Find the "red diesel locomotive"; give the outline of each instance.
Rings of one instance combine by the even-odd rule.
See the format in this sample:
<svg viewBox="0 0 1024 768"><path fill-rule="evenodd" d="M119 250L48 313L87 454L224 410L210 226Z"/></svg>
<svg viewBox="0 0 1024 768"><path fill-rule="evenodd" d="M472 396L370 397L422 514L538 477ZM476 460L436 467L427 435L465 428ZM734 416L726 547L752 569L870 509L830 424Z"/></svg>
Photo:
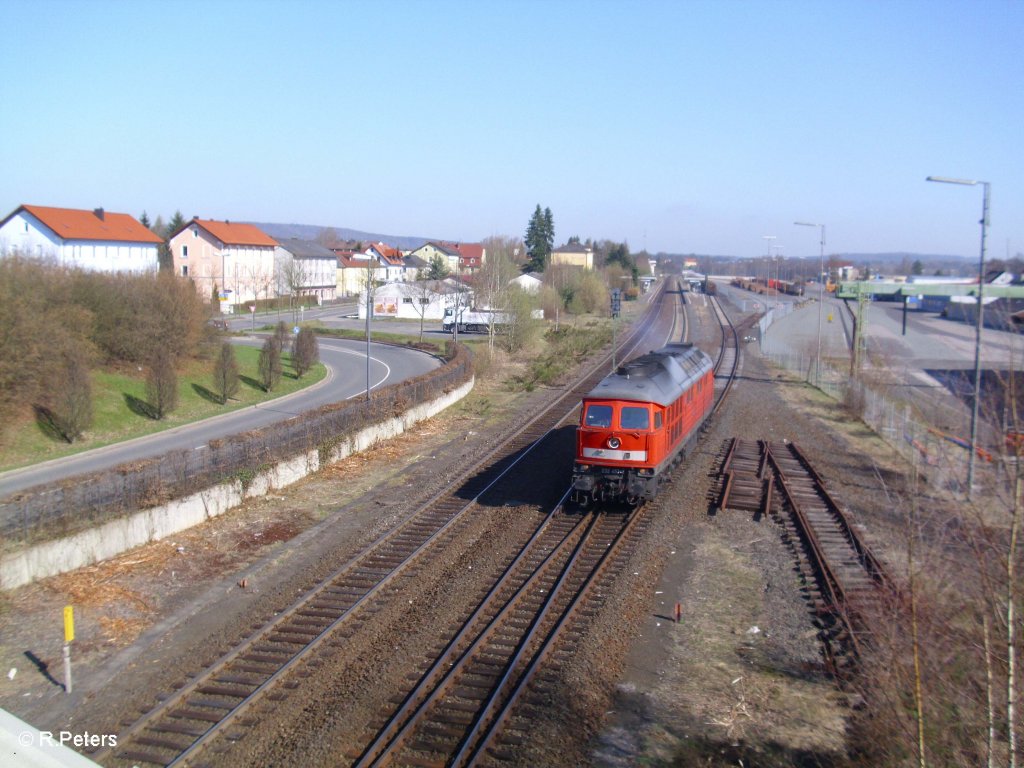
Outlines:
<svg viewBox="0 0 1024 768"><path fill-rule="evenodd" d="M670 344L622 365L583 398L573 474L573 499L584 507L593 501L624 501L632 505L655 497L661 484L696 439L699 429L710 413L713 403L713 366L709 357L691 344Z"/></svg>

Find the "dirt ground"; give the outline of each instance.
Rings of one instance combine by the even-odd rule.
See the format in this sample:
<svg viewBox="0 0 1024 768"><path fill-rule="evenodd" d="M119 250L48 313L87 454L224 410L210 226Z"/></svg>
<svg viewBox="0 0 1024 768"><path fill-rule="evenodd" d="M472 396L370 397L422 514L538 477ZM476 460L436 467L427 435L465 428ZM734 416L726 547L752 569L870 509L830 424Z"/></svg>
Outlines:
<svg viewBox="0 0 1024 768"><path fill-rule="evenodd" d="M791 557L772 522L714 511L715 472L721 447L730 436L794 440L822 459L820 467L885 557L888 534L884 500L874 488L877 475L897 479L903 471L882 443L818 393L767 368L750 353L731 403L674 482L675 511L656 524L633 583L622 586L615 618L578 659L575 683L588 711L557 713L582 720L571 750L558 743L559 718L553 718L552 748L529 757L535 764L668 765L842 765L846 751L847 702L824 672L811 619L799 591ZM403 515L404 498L442 486L460 464L499 439L507 420L530 411L547 392L512 395L496 382L480 382L472 397L405 435L186 532L106 562L0 595L0 706L39 727L111 726L103 712L130 677L158 690L216 658L217 648L181 663L183 650L208 633L242 637L342 560L395 523ZM75 605L74 693L63 692L61 611L68 604ZM678 602L683 621L672 620Z"/></svg>

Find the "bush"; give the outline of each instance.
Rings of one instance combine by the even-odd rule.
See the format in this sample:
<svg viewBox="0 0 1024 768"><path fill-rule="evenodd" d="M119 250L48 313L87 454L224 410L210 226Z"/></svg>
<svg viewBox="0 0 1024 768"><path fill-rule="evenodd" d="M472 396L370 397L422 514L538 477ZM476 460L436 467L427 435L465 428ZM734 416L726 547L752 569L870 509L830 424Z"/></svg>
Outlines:
<svg viewBox="0 0 1024 768"><path fill-rule="evenodd" d="M152 410L152 417L158 421L176 408L178 400L177 383L177 374L175 370L173 358L169 350L160 348L153 356L148 369L146 383L146 392L148 404Z"/></svg>
<svg viewBox="0 0 1024 768"><path fill-rule="evenodd" d="M302 377L319 359L318 341L312 328L302 327L294 340L292 355L292 364L298 377Z"/></svg>
<svg viewBox="0 0 1024 768"><path fill-rule="evenodd" d="M234 349L229 342L224 342L221 347L220 353L215 360L212 377L214 393L220 398L222 404L226 404L228 399L237 393L239 386L239 371Z"/></svg>
<svg viewBox="0 0 1024 768"><path fill-rule="evenodd" d="M271 392L280 382L283 370L280 347L275 342L275 337L269 337L264 343L258 359L258 367L261 385L266 392Z"/></svg>

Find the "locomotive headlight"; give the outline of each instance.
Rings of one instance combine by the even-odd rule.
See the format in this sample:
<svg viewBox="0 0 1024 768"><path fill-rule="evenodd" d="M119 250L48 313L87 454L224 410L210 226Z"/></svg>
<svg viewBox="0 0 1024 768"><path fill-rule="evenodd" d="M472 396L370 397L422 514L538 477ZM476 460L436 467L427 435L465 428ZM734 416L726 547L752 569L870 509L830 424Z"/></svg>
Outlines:
<svg viewBox="0 0 1024 768"><path fill-rule="evenodd" d="M616 437L610 437L607 442L608 447L614 450L620 448L621 441Z"/></svg>

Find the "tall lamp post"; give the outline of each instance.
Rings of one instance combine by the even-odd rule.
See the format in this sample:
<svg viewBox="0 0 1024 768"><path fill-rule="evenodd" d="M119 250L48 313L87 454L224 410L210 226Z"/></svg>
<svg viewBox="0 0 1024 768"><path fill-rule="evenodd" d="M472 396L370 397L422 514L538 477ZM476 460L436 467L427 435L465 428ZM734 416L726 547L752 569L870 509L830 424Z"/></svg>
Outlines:
<svg viewBox="0 0 1024 768"><path fill-rule="evenodd" d="M968 462L966 495L969 501L972 495L977 447L977 431L979 411L982 336L983 318L983 291L985 271L984 265L985 261L986 236L989 220L990 183L986 181L971 180L934 176L927 176L926 181L972 186L982 185L983 189L983 198L982 217L980 221L981 231L978 276L978 292L977 297L978 305L976 321L974 367L974 387L970 426L970 448Z"/></svg>
<svg viewBox="0 0 1024 768"><path fill-rule="evenodd" d="M372 302L371 292L372 284L372 275L371 266L373 259L369 252L364 255L367 264L366 279L366 351L366 390L365 399L369 401L371 391L370 362ZM363 257L354 256L354 260L362 260Z"/></svg>
<svg viewBox="0 0 1024 768"><path fill-rule="evenodd" d="M771 256L772 243L776 238L776 236L770 235L763 235L762 238L768 242L768 253L766 265L766 285L765 304L767 309L770 298Z"/></svg>
<svg viewBox="0 0 1024 768"><path fill-rule="evenodd" d="M822 308L824 297L824 253L826 238L826 228L824 224L819 224L804 222L794 222L794 225L803 226L816 227L820 228L820 264L818 278L819 288L817 342L817 346L815 370L815 378L816 386L820 386L821 337L822 329Z"/></svg>

